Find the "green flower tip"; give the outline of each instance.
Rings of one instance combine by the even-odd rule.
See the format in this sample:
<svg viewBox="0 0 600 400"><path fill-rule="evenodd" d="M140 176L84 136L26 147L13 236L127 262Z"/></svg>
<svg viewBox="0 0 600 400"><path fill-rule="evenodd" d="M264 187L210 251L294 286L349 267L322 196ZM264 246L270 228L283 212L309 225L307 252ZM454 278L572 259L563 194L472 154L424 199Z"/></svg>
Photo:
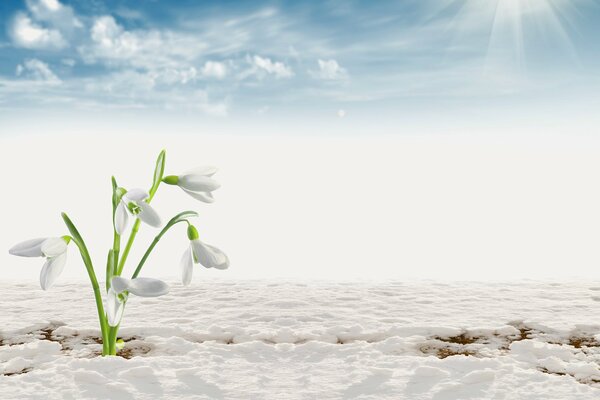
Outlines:
<svg viewBox="0 0 600 400"><path fill-rule="evenodd" d="M70 243L71 239L71 237L67 235L63 236L62 235L62 239L68 244Z"/></svg>
<svg viewBox="0 0 600 400"><path fill-rule="evenodd" d="M174 175L170 175L163 178L162 181L163 182L170 185L177 185L179 180L179 177Z"/></svg>
<svg viewBox="0 0 600 400"><path fill-rule="evenodd" d="M200 237L199 236L197 229L192 225L190 223L187 229L187 235L190 241L195 240L196 240Z"/></svg>

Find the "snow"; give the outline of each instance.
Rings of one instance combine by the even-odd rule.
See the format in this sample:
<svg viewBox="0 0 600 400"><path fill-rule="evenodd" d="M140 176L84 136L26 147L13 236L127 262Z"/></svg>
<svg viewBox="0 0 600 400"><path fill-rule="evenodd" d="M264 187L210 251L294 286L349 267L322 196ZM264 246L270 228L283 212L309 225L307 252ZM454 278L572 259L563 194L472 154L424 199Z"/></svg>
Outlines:
<svg viewBox="0 0 600 400"><path fill-rule="evenodd" d="M126 341L121 357L97 357L100 348L94 302L87 283L59 283L46 293L33 283L0 283L1 303L0 389L3 399L158 399L438 399L600 399L600 305L597 301L600 283L519 281L507 282L323 282L199 280L187 288L172 280L169 295L150 299L134 298L128 303L120 336Z"/></svg>

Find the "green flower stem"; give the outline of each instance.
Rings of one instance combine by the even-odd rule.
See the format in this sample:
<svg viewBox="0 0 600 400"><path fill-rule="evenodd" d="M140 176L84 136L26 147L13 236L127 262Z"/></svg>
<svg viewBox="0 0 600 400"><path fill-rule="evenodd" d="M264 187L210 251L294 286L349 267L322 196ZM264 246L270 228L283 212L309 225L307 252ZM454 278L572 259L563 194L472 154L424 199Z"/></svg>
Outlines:
<svg viewBox="0 0 600 400"><path fill-rule="evenodd" d="M111 355L116 355L116 346L117 334L119 329L119 325L118 325L114 327L109 327L108 334L108 354Z"/></svg>
<svg viewBox="0 0 600 400"><path fill-rule="evenodd" d="M139 230L139 227L142 221L138 218L135 222L133 226L127 242L122 254L120 261L119 261L117 270L115 275L120 276L124 267L126 261L136 236Z"/></svg>
<svg viewBox="0 0 600 400"><path fill-rule="evenodd" d="M133 274L131 279L136 278L141 271L142 268L147 259L156 245L162 237L171 227L180 222L187 222L186 218L195 216L199 215L193 211L185 211L178 214L169 221L161 231L154 239L146 251Z"/></svg>
<svg viewBox="0 0 600 400"><path fill-rule="evenodd" d="M113 254L114 258L113 263L113 270L112 272L113 276L118 273L117 272L117 268L119 260L120 244L120 235L116 233L116 230L114 234L113 250Z"/></svg>
<svg viewBox="0 0 600 400"><path fill-rule="evenodd" d="M107 260L106 273L106 283L105 283L107 293L110 288L110 284L112 277L114 273L114 251L115 250L111 249L108 254Z"/></svg>
<svg viewBox="0 0 600 400"><path fill-rule="evenodd" d="M62 212L62 217L69 230L71 233L73 241L78 247L89 277L93 290L101 329L103 348L102 355L108 354L108 332L107 328L108 326L103 306L102 297L97 279L95 274L93 265L88 251L84 241L75 226L66 214Z"/></svg>

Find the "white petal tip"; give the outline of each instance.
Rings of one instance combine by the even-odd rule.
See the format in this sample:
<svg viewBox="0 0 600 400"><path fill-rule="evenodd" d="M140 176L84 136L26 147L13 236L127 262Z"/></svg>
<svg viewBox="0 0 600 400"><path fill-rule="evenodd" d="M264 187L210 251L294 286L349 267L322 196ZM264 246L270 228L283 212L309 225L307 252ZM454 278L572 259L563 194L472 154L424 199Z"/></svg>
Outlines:
<svg viewBox="0 0 600 400"><path fill-rule="evenodd" d="M128 289L131 282L131 281L132 280L118 276L117 277L113 277L111 281L111 287L114 292L118 294Z"/></svg>
<svg viewBox="0 0 600 400"><path fill-rule="evenodd" d="M27 257L39 257L43 256L42 249L41 250L42 244L49 238L37 238L35 239L28 240L15 245L9 249L9 254L16 256Z"/></svg>

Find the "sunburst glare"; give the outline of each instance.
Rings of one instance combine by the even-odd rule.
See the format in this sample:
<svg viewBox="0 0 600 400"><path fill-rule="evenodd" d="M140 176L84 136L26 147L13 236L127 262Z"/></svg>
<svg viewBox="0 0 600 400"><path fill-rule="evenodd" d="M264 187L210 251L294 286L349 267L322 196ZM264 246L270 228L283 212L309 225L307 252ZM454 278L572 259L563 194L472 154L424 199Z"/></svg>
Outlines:
<svg viewBox="0 0 600 400"><path fill-rule="evenodd" d="M483 60L483 70L486 75L496 74L501 70L506 74L511 74L514 78L526 76L529 68L534 65L547 64L551 59L553 67L566 63L577 64L577 55L569 37L576 28L572 20L578 9L587 0L491 0L487 1L473 0L446 0L435 6L430 11L429 16L433 18L438 14L455 13L449 29L452 33L454 45L449 48L455 48L457 43L468 41L477 41L479 51Z"/></svg>

